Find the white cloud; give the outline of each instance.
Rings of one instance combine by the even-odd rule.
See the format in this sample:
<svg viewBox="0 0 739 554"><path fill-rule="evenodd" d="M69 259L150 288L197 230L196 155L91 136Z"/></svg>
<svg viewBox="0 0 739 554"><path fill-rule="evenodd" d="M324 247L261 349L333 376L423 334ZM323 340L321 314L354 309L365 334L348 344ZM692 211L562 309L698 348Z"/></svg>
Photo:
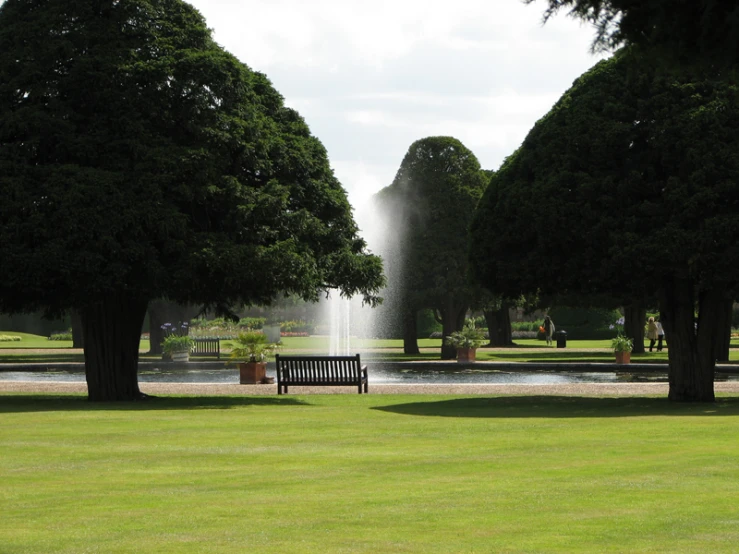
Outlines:
<svg viewBox="0 0 739 554"><path fill-rule="evenodd" d="M190 2L203 13L217 41L251 67L266 74L291 107L297 109L326 147L337 177L342 181L354 206L391 182L411 142L432 135L450 135L459 139L476 154L484 168L494 169L519 146L528 131L580 74L598 61L588 53L593 31L566 17L556 17L542 27L543 4L524 5L520 0L417 0L361 2L357 0L195 0Z"/></svg>

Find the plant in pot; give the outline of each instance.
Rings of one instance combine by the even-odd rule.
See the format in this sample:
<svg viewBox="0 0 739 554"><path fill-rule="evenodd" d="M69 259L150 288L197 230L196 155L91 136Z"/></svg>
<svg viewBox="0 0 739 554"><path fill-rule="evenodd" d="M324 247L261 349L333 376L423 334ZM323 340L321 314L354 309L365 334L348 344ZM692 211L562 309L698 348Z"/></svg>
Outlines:
<svg viewBox="0 0 739 554"><path fill-rule="evenodd" d="M483 331L477 329L473 320L468 318L462 330L453 332L450 336L445 337L445 343L454 347L457 351L457 362L474 362L476 358L476 349L480 347L485 341L485 337Z"/></svg>
<svg viewBox="0 0 739 554"><path fill-rule="evenodd" d="M620 334L612 340L612 347L614 351L616 359L616 363L621 364L626 364L630 363L630 355L633 348L633 340Z"/></svg>
<svg viewBox="0 0 739 554"><path fill-rule="evenodd" d="M266 360L268 355L272 353L280 347L282 343L276 342L270 342L264 333L255 331L246 331L238 334L236 338L230 345L232 349L230 355L231 359L238 361L240 376L240 384L253 384L266 382Z"/></svg>
<svg viewBox="0 0 739 554"><path fill-rule="evenodd" d="M194 345L194 340L188 336L170 335L164 338L164 340L162 344L163 352L167 357L173 361L189 361L189 354Z"/></svg>

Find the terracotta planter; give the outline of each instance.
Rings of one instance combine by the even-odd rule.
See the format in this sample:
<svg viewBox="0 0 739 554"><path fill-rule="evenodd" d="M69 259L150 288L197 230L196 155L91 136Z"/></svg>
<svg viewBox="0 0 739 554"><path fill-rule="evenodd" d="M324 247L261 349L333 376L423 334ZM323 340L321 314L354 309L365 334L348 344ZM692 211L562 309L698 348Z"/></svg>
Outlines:
<svg viewBox="0 0 739 554"><path fill-rule="evenodd" d="M615 352L616 362L618 364L629 364L630 362L630 358L631 352Z"/></svg>
<svg viewBox="0 0 739 554"><path fill-rule="evenodd" d="M475 362L476 358L476 348L457 348L457 362Z"/></svg>
<svg viewBox="0 0 739 554"><path fill-rule="evenodd" d="M257 384L262 382L266 376L266 370L267 362L248 362L246 363L239 363L240 379L240 384Z"/></svg>

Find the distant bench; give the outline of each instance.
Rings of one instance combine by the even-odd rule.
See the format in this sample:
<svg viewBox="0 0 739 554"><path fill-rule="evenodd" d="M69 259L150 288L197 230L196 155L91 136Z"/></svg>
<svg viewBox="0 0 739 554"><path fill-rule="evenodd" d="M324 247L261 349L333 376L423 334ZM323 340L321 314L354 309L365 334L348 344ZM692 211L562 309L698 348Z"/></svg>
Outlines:
<svg viewBox="0 0 739 554"><path fill-rule="evenodd" d="M203 357L207 356L211 357L215 357L220 360L220 338L194 338L194 345L190 355L194 357L199 356Z"/></svg>
<svg viewBox="0 0 739 554"><path fill-rule="evenodd" d="M357 386L359 394L368 393L368 378L367 367L361 365L359 353L355 356L283 356L276 354L276 363L278 394L288 393L288 386Z"/></svg>

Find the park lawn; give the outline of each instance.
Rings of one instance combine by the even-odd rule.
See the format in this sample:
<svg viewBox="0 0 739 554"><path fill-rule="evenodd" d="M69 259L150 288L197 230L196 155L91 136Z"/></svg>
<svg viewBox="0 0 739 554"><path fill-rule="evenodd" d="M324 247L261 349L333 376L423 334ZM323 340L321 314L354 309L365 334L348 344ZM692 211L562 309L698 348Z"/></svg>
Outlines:
<svg viewBox="0 0 739 554"><path fill-rule="evenodd" d="M627 552L631 553L734 552L739 541L739 442L739 398L723 397L714 404L672 404L661 398L326 395L269 397L168 397L130 404L91 404L79 396L0 396L1 549L5 553L132 553L439 552L575 553Z"/></svg>
<svg viewBox="0 0 739 554"><path fill-rule="evenodd" d="M614 359L609 340L568 340L566 348L548 347L544 341L533 339L516 339L516 348L480 348L477 352L477 360L482 361L521 362L595 362L612 363ZM0 363L84 362L84 357L81 349L73 349L71 341L50 341L44 337L19 333L0 331L0 334L13 334L23 336L22 342L0 342ZM418 339L420 355L408 355L403 353L403 341L396 339L364 339L352 338L352 353L359 352L363 360L381 362L390 362L439 359L441 339ZM330 339L326 335L305 337L283 337L280 353L287 355L294 354L325 355L329 353ZM632 363L668 363L668 354L666 350L660 353L656 352L632 355ZM148 338L140 341L140 361L157 361L162 358L158 355L147 355L150 348ZM730 362L739 362L739 339L733 339L730 354ZM221 341L222 359L227 360L231 342L225 339Z"/></svg>
<svg viewBox="0 0 739 554"><path fill-rule="evenodd" d="M21 341L0 341L0 349L31 348L72 348L72 341L51 341L48 337L13 331L0 331L0 335L7 335L21 338Z"/></svg>

